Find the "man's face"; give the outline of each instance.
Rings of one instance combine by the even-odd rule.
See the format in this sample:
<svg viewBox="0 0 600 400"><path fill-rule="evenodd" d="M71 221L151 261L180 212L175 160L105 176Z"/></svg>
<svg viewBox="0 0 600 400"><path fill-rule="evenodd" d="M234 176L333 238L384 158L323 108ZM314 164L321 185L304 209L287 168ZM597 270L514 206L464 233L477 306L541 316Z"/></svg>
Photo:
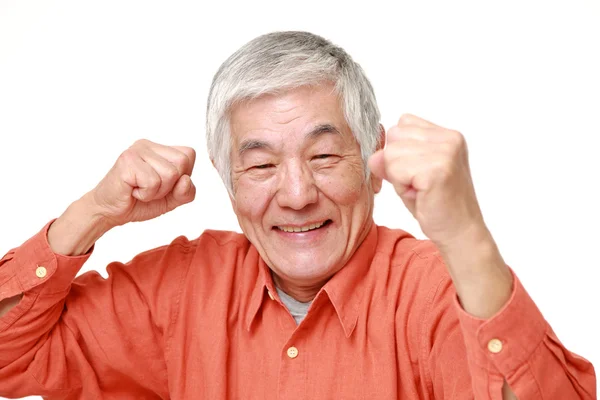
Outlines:
<svg viewBox="0 0 600 400"><path fill-rule="evenodd" d="M278 278L306 287L322 285L346 263L365 237L371 226L374 195L381 187L381 181L373 176L369 184L366 180L359 146L346 123L338 98L330 84L296 89L277 95L267 95L235 106L231 112L233 198L232 203L242 230Z"/></svg>

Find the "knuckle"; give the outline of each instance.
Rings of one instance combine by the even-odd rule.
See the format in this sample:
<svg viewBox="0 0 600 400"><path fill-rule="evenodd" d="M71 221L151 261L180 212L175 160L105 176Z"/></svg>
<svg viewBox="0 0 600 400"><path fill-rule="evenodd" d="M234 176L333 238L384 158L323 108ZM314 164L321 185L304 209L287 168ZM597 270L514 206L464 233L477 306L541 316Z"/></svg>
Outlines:
<svg viewBox="0 0 600 400"><path fill-rule="evenodd" d="M453 156L457 151L457 146L454 144L450 142L446 142L444 143L440 143L441 149L442 147L442 152L446 155Z"/></svg>
<svg viewBox="0 0 600 400"><path fill-rule="evenodd" d="M452 130L449 135L451 142L452 143L457 147L461 147L465 144L465 139L463 135L459 132L454 130Z"/></svg>
<svg viewBox="0 0 600 400"><path fill-rule="evenodd" d="M132 147L141 147L145 146L150 142L146 139L142 139L144 138L136 140L133 144Z"/></svg>
<svg viewBox="0 0 600 400"><path fill-rule="evenodd" d="M169 182L171 182L179 178L180 174L178 167L172 164L168 164L163 172L161 177L165 180Z"/></svg>
<svg viewBox="0 0 600 400"><path fill-rule="evenodd" d="M388 142L392 141L392 142L397 140L401 138L403 129L399 126L392 126L388 131L387 136Z"/></svg>
<svg viewBox="0 0 600 400"><path fill-rule="evenodd" d="M117 160L117 164L121 165L125 164L126 165L131 164L137 155L137 153L131 148L129 148L121 153Z"/></svg>
<svg viewBox="0 0 600 400"><path fill-rule="evenodd" d="M197 157L197 154L195 150L193 149L192 148L190 152L191 158L189 158L189 165L190 169L193 169L195 164L195 161Z"/></svg>
<svg viewBox="0 0 600 400"><path fill-rule="evenodd" d="M156 174L147 174L141 179L145 187L149 189L155 189L159 187L161 183L161 181L160 177Z"/></svg>
<svg viewBox="0 0 600 400"><path fill-rule="evenodd" d="M399 124L410 124L414 122L415 120L415 116L409 113L405 113L403 114L402 114L399 120Z"/></svg>
<svg viewBox="0 0 600 400"><path fill-rule="evenodd" d="M187 148L191 156L194 158L196 157L196 152L194 148L189 147Z"/></svg>
<svg viewBox="0 0 600 400"><path fill-rule="evenodd" d="M188 165L190 161L186 155L183 154L179 156L174 160L174 168L177 173L181 174L185 171L187 170Z"/></svg>

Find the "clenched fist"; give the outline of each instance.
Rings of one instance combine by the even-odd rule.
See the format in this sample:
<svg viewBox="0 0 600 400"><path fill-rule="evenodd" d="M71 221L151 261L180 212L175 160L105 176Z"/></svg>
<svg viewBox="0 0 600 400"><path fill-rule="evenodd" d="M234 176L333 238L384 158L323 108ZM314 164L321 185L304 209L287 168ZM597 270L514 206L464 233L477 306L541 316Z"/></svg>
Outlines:
<svg viewBox="0 0 600 400"><path fill-rule="evenodd" d="M122 154L108 173L96 187L71 205L50 227L48 234L48 242L54 252L66 255L76 255L86 253L99 238L110 229L129 222L149 220L168 212L181 205L191 202L195 198L196 189L190 178L195 162L195 151L188 147L166 146L146 140L139 140Z"/></svg>
<svg viewBox="0 0 600 400"><path fill-rule="evenodd" d="M513 277L484 221L476 195L469 166L467 145L463 135L456 131L444 128L410 114L404 114L397 125L388 130L386 147L374 153L368 164L375 175L390 182L408 209L418 221L423 232L437 247L451 278L462 308L476 318L487 319L496 314L508 301L513 289ZM503 392L506 399L515 398L505 381Z"/></svg>
<svg viewBox="0 0 600 400"><path fill-rule="evenodd" d="M484 230L484 222L475 193L468 161L467 147L463 136L459 132L443 128L413 115L404 114L396 125L387 132L387 146L375 153L368 162L373 174L390 182L406 206L419 223L424 234L440 247L448 246L457 238L475 229Z"/></svg>
<svg viewBox="0 0 600 400"><path fill-rule="evenodd" d="M115 226L122 225L129 222L149 220L168 212L179 206L190 202L194 199L196 189L190 178L195 162L195 152L191 147L167 146L140 139L132 146L121 154L113 167L101 182L91 191L91 196L100 213Z"/></svg>

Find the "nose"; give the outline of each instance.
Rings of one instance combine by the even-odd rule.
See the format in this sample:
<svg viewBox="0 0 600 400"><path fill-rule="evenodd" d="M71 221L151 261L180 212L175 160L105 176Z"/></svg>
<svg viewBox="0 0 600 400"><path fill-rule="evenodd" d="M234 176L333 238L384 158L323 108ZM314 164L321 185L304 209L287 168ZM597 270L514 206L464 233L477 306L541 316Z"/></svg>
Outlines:
<svg viewBox="0 0 600 400"><path fill-rule="evenodd" d="M296 210L301 210L307 206L316 203L318 198L318 191L311 169L300 161L294 160L290 160L281 172L281 176L278 177L278 186L276 199L280 207L285 208L290 208Z"/></svg>

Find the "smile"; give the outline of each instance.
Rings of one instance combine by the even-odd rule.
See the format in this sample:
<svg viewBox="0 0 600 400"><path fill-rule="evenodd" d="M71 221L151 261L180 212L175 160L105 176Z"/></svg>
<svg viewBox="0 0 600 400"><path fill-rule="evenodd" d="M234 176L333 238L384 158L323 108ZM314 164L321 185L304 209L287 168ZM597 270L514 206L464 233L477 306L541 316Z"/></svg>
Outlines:
<svg viewBox="0 0 600 400"><path fill-rule="evenodd" d="M332 220L325 220L325 221L317 223L310 224L305 226L276 226L276 228L282 231L287 232L305 232L313 230L320 228L331 221Z"/></svg>

